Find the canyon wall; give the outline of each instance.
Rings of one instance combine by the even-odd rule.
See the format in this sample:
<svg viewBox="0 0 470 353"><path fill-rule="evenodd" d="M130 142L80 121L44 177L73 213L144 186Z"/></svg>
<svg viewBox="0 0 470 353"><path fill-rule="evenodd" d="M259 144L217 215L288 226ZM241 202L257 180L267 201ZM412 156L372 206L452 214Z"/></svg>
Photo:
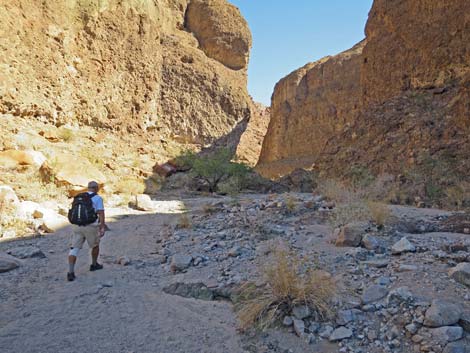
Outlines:
<svg viewBox="0 0 470 353"><path fill-rule="evenodd" d="M191 143L208 143L228 133L242 120L250 117L252 104L246 88L246 72L251 44L251 32L238 9L224 0L105 0L75 0L53 1L25 0L5 0L0 3L2 18L0 25L0 113L40 119L53 124L83 124L124 133L153 134Z"/></svg>
<svg viewBox="0 0 470 353"><path fill-rule="evenodd" d="M272 117L263 146L258 168L265 176L276 177L288 173L298 167L315 169L329 176L345 175L354 166L361 166L375 173L386 172L397 173L420 162L425 156L460 161L462 172L470 159L470 104L469 98L470 76L470 2L463 0L449 0L437 3L424 0L402 0L396 1L376 0L369 15L365 41L350 51L309 64L286 77L277 84L272 97Z"/></svg>

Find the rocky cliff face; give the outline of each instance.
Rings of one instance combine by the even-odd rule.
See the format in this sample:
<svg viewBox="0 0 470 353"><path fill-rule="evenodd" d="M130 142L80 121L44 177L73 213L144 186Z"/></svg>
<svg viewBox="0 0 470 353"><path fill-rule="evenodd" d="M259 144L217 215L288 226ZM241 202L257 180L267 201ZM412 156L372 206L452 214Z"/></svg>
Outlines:
<svg viewBox="0 0 470 353"><path fill-rule="evenodd" d="M324 148L328 140L347 125L356 119L360 106L360 67L363 42L351 49L333 57L327 57L317 62L308 64L302 68L290 74L276 85L272 99L271 118L269 129L264 141L260 160L264 163L279 161L286 161L293 157L300 160L308 159L313 155L318 155Z"/></svg>
<svg viewBox="0 0 470 353"><path fill-rule="evenodd" d="M418 167L426 159L450 162L460 166L461 173L469 159L470 106L469 101L470 71L470 4L464 0L450 0L439 3L417 0L402 0L395 2L376 0L370 13L366 31L367 37L361 53L360 46L349 52L308 65L280 81L275 88L272 103L272 117L261 153L259 170L272 177L287 173L298 167L314 167L330 176L345 175L354 166L360 166L376 173L386 172L399 173L405 169Z"/></svg>
<svg viewBox="0 0 470 353"><path fill-rule="evenodd" d="M155 134L159 136L171 136L185 142L207 142L226 134L241 120L250 116L250 100L246 88L246 70L251 42L251 35L246 22L235 7L222 0L172 0L144 1L128 0L88 1L74 0L47 2L32 0L5 0L0 5L1 20L0 27L0 113L37 117L56 124L77 123L106 128L117 131Z"/></svg>

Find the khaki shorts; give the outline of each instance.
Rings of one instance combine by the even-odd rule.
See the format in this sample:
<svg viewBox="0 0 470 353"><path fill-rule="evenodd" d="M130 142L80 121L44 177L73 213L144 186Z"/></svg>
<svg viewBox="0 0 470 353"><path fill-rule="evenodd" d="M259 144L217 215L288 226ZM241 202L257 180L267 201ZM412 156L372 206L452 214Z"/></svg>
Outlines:
<svg viewBox="0 0 470 353"><path fill-rule="evenodd" d="M76 248L81 249L85 241L86 240L90 248L93 248L99 245L100 241L99 232L99 226L95 224L83 226L72 225L72 235L70 239L70 248Z"/></svg>

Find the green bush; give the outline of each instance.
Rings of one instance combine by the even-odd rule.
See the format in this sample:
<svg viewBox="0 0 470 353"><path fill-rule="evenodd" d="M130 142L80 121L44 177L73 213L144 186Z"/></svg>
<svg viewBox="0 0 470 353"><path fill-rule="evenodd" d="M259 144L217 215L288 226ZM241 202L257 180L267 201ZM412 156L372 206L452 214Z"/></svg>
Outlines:
<svg viewBox="0 0 470 353"><path fill-rule="evenodd" d="M181 166L188 168L191 168L191 173L196 177L200 178L206 182L210 192L214 192L218 191L219 185L230 181L231 186L235 185L240 189L243 187L245 179L250 171L250 168L244 164L231 161L232 153L227 149L221 149L210 155L197 155L192 152L186 151L180 156L176 158L176 162Z"/></svg>

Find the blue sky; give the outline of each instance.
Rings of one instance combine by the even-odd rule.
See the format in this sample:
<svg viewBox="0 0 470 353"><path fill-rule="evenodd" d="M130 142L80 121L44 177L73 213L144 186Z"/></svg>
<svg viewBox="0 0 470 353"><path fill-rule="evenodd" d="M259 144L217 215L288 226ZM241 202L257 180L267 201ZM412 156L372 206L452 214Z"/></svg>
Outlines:
<svg viewBox="0 0 470 353"><path fill-rule="evenodd" d="M249 24L253 37L253 45L248 73L248 89L254 100L270 106L270 99L275 84L286 75L309 62L315 61L327 55L333 55L350 48L364 38L364 29L373 0L228 0L238 7Z"/></svg>

